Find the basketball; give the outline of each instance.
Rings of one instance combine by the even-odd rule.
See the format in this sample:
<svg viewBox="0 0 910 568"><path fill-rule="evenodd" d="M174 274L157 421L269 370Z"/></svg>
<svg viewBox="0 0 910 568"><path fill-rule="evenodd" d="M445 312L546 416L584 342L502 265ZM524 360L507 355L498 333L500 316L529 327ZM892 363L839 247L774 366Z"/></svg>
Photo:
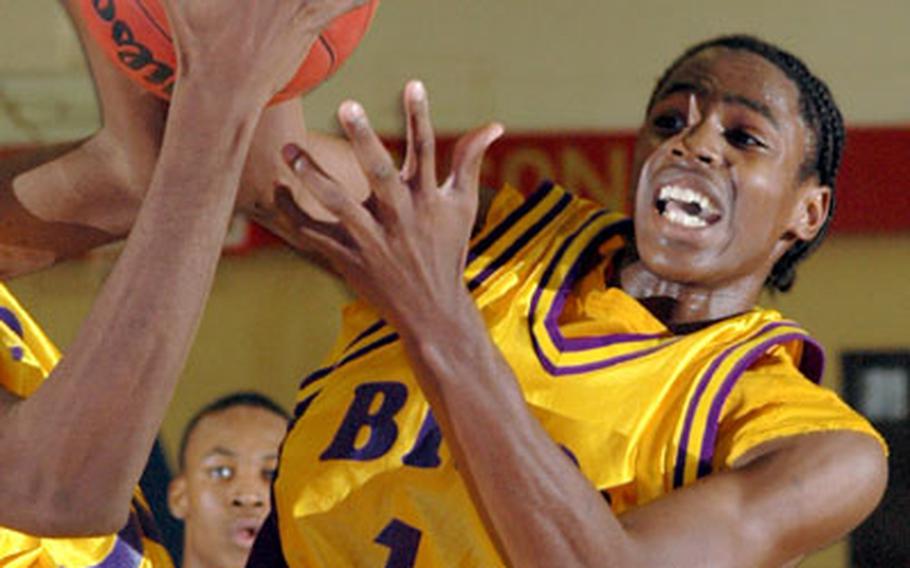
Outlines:
<svg viewBox="0 0 910 568"><path fill-rule="evenodd" d="M176 78L176 59L165 11L159 0L80 0L83 18L91 36L123 72L149 92L168 100ZM274 104L302 94L314 88L333 74L352 53L368 29L380 0L370 0L367 4L338 17L325 28L315 42L293 78L269 103Z"/></svg>

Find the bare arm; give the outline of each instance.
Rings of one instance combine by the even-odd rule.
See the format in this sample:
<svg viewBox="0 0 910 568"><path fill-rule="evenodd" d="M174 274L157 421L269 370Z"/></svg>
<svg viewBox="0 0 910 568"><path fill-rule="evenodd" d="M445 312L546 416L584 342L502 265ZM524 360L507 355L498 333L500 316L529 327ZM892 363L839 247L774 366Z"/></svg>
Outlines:
<svg viewBox="0 0 910 568"><path fill-rule="evenodd" d="M529 411L514 374L491 339L461 277L472 219L477 207L476 186L482 153L499 131L494 125L465 135L455 152L453 175L441 185L436 182L432 134L424 90L411 83L406 92L406 108L414 139L410 156L418 163L413 172L398 173L357 105L346 103L338 114L372 186L375 204L370 211L347 198L300 152L288 157L307 187L341 222L337 225L318 224L304 217L300 232L312 246L330 258L352 286L382 313L399 333L415 373L493 537L510 564L517 566L707 566L711 567L778 566L840 537L869 513L882 495L887 469L876 441L863 435L840 432L787 439L758 449L730 471L719 473L617 519L607 504L552 440Z"/></svg>
<svg viewBox="0 0 910 568"><path fill-rule="evenodd" d="M238 189L241 172L263 105L285 82L325 21L356 4L356 0L272 0L244 6L251 14L241 14L233 3L216 0L169 2L170 15L185 72L179 74L160 154L146 195L120 258L66 355L45 384L27 401L2 394L0 404L0 524L38 535L104 534L120 529L127 515L131 493L138 479L191 344L210 286ZM309 18L290 18L291 12L303 9ZM236 37L259 37L261 41L239 42Z"/></svg>
<svg viewBox="0 0 910 568"><path fill-rule="evenodd" d="M102 126L94 135L83 141L26 151L0 162L0 216L5 222L0 225L0 250L5 250L0 267L0 278L6 279L37 270L125 236L135 218L156 161L163 131L166 105L133 84L110 63L94 42L88 40L73 0L62 0L61 4L68 12L81 41L100 103Z"/></svg>

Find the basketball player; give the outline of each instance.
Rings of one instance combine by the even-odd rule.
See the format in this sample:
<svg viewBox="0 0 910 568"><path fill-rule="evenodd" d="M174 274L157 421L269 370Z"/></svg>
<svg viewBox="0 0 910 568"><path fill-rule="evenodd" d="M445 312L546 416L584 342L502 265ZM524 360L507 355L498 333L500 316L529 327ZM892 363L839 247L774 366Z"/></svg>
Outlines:
<svg viewBox="0 0 910 568"><path fill-rule="evenodd" d="M0 289L0 332L4 341L0 365L0 526L0 543L0 565L14 567L171 566L165 550L149 537L147 512L134 490L187 354L208 293L231 213L234 209L243 167L265 104L289 78L325 22L360 3L356 0L264 0L250 5L218 0L167 2L183 68L193 72L180 74L164 127L162 109L120 79L89 42L86 46L102 99L104 126L97 136L34 170L35 155L5 170L2 197L2 274L7 278L48 266L57 260L129 234L124 250L64 359L5 288ZM48 536L88 536L82 539L41 538L25 534ZM238 41L255 37L269 38L268 42ZM307 18L290 17L303 9Z"/></svg>
<svg viewBox="0 0 910 568"><path fill-rule="evenodd" d="M178 455L180 471L170 484L168 494L169 508L172 514L184 522L182 568L243 568L256 535L269 509L270 486L277 466L278 449L287 427L290 416L274 401L256 392L240 392L224 396L207 405L193 416L183 434Z"/></svg>
<svg viewBox="0 0 910 568"><path fill-rule="evenodd" d="M797 58L751 36L710 40L683 53L656 85L636 147L634 217L629 221L548 183L527 200L509 188L499 191L481 232L471 240L482 154L502 131L496 123L477 129L459 140L449 178L437 181L427 97L421 83L409 83L404 95L410 144L404 167L398 172L357 103L343 103L338 116L373 190L366 204L354 199L303 150L290 144L284 154L301 182L340 222L316 222L285 198L280 205L299 219L299 243L327 256L363 300L345 311L342 332L329 365L304 380L274 485L275 507L254 548L249 566L622 566L782 566L845 535L875 507L885 487L886 463L883 441L865 420L817 383L822 373L822 350L798 324L755 305L763 286L786 291L793 283L794 265L820 242L831 219L843 136L842 118L827 89Z"/></svg>

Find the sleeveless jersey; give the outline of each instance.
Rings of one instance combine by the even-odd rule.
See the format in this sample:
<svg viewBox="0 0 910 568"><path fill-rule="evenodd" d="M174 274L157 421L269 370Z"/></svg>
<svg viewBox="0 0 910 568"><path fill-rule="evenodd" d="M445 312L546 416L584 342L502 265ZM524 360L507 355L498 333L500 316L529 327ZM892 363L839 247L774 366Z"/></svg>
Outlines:
<svg viewBox="0 0 910 568"><path fill-rule="evenodd" d="M688 334L674 335L635 299L603 284L612 256L625 245L631 222L549 184L525 200L512 189L501 190L490 212L487 228L473 241L464 277L493 339L514 371L532 413L595 487L603 492L617 515L730 465L752 447L775 438L814 431L846 429L877 435L868 423L830 392L814 384L822 375L823 353L805 331L776 312L758 308ZM258 544L248 566L492 566L503 565L409 366L397 334L362 302L345 309L341 338L327 365L302 381L295 420L284 445L275 485L273 515L260 537L282 548L271 556Z"/></svg>
<svg viewBox="0 0 910 568"><path fill-rule="evenodd" d="M0 527L0 568L173 568L173 564L158 535L152 515L138 487L135 491L128 523L118 534L98 537L80 538L38 538ZM60 358L58 350L16 300L5 286L0 283L0 387L21 398L28 397L38 389Z"/></svg>

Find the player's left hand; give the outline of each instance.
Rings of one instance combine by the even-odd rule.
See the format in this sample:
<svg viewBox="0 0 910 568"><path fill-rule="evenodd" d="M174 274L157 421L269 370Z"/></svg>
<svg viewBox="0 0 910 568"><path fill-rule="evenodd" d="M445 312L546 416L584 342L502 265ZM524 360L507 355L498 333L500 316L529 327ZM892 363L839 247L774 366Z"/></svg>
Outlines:
<svg viewBox="0 0 910 568"><path fill-rule="evenodd" d="M301 244L326 257L353 288L395 326L421 326L432 314L461 305L467 294L462 276L471 232L477 211L479 175L484 152L504 132L501 125L493 123L478 128L459 138L454 151L450 175L440 184L436 176L435 138L430 118L426 91L421 83L412 80L405 88L404 103L407 121L408 145L404 166L399 170L371 126L362 106L350 101L343 103L339 111L339 120L373 192L363 204L354 199L301 148L292 144L285 147L284 156L303 186L339 221L335 223L318 222L295 203L288 192L278 192L277 206L298 221Z"/></svg>

